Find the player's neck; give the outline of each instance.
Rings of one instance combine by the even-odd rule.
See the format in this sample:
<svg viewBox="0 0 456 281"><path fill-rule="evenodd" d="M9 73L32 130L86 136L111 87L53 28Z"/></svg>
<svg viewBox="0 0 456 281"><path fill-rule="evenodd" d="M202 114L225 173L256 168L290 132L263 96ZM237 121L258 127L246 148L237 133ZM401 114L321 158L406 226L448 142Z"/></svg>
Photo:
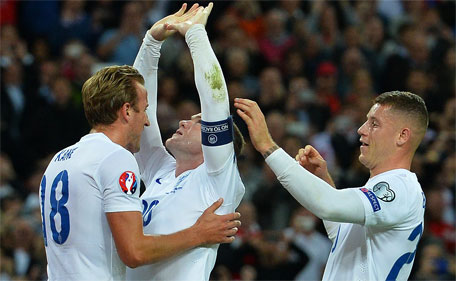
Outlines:
<svg viewBox="0 0 456 281"><path fill-rule="evenodd" d="M113 126L111 125L100 125L95 127L89 132L92 133L102 133L108 137L111 141L122 146L122 147L126 148L127 141L126 134L125 134Z"/></svg>
<svg viewBox="0 0 456 281"><path fill-rule="evenodd" d="M175 177L177 177L186 171L190 170L195 169L204 162L203 158L201 154L201 157L195 156L197 157L194 156L191 158L180 156L182 157L176 157L176 164Z"/></svg>
<svg viewBox="0 0 456 281"><path fill-rule="evenodd" d="M411 161L408 157L404 157L400 159L390 159L387 163L383 163L378 165L370 170L370 178L371 178L382 173L392 170L399 169L403 169L410 170L411 166Z"/></svg>

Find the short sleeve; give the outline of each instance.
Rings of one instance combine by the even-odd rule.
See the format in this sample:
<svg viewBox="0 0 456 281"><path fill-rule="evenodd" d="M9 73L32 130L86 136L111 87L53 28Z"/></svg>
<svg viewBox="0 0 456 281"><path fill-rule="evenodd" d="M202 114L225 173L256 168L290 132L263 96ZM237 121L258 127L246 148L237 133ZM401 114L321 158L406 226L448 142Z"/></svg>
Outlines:
<svg viewBox="0 0 456 281"><path fill-rule="evenodd" d="M100 164L98 173L99 177L100 189L102 193L104 205L104 212L142 211L139 197L140 189L140 181L139 168L133 155L125 149L120 149L107 156Z"/></svg>
<svg viewBox="0 0 456 281"><path fill-rule="evenodd" d="M356 193L361 199L363 203L365 211L365 225L368 226L385 227L389 228L396 227L400 227L400 224L404 221L408 214L409 210L406 185L398 176L390 176L386 177L380 177L368 182L365 187L359 188L356 189Z"/></svg>

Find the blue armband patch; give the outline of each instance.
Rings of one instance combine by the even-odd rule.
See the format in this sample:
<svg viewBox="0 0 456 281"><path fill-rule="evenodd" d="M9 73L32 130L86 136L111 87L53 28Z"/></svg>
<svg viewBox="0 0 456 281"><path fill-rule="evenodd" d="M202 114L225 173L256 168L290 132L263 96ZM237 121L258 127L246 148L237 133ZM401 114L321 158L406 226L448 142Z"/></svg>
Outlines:
<svg viewBox="0 0 456 281"><path fill-rule="evenodd" d="M232 116L230 116L225 120L213 122L208 122L201 120L202 144L206 146L218 146L227 144L233 141L233 123Z"/></svg>

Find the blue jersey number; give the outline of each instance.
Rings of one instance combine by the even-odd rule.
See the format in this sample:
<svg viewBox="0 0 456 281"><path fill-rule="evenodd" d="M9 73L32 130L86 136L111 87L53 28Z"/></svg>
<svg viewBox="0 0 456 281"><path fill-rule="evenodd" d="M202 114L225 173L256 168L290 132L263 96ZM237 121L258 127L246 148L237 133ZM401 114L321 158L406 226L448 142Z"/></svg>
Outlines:
<svg viewBox="0 0 456 281"><path fill-rule="evenodd" d="M143 206L143 210L142 214L143 218L143 227L147 226L150 222L152 217L152 212L153 208L160 202L157 200L153 200L149 205L148 202L146 200L142 200Z"/></svg>
<svg viewBox="0 0 456 281"><path fill-rule="evenodd" d="M387 280L396 280L397 276L398 276L399 272L405 264L410 264L414 259L416 252L416 247L414 252L409 252L404 254L400 257L396 261L393 266L386 279ZM414 229L408 238L409 241L413 241L416 240L416 244L418 244L418 242L422 235L423 229L422 223Z"/></svg>
<svg viewBox="0 0 456 281"><path fill-rule="evenodd" d="M51 211L49 217L53 240L58 244L63 244L67 239L69 235L70 229L70 219L68 210L65 205L68 201L69 196L68 183L68 174L66 170L62 170L55 178L52 184L51 189L50 199ZM44 206L45 198L46 182L46 178L44 175L41 184L41 199L42 213L43 233L45 246L47 246L47 240L45 222ZM60 198L57 198L56 189L60 182L61 184L61 194ZM60 231L57 230L56 223L56 216L59 215L60 219Z"/></svg>

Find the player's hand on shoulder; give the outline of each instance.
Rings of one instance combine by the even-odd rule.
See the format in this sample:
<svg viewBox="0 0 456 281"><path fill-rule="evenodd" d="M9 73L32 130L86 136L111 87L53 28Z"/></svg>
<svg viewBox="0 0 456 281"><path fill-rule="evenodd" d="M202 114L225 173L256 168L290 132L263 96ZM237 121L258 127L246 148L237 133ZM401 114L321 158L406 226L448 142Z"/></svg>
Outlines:
<svg viewBox="0 0 456 281"><path fill-rule="evenodd" d="M189 17L185 17L185 21L183 19L178 22L170 23L165 24L167 29L170 30L178 31L181 35L185 36L186 32L193 26L197 24L201 24L205 26L207 22L207 20L211 12L213 7L213 3L211 2L207 5L209 6L203 7L201 6L197 8L196 13L192 13Z"/></svg>
<svg viewBox="0 0 456 281"><path fill-rule="evenodd" d="M226 243L230 243L234 241L234 235L236 234L241 223L238 219L240 218L240 213L237 212L224 215L218 215L214 212L223 204L223 199L219 199L204 211L193 227L196 233L201 245L210 244Z"/></svg>
<svg viewBox="0 0 456 281"><path fill-rule="evenodd" d="M194 16L198 10L199 5L195 4L186 12L187 7L187 3L184 3L181 7L176 13L169 15L162 19L158 21L150 28L149 32L153 37L155 39L160 41L164 40L176 32L175 30L169 29L167 28L169 24L173 24L186 21L190 18Z"/></svg>

